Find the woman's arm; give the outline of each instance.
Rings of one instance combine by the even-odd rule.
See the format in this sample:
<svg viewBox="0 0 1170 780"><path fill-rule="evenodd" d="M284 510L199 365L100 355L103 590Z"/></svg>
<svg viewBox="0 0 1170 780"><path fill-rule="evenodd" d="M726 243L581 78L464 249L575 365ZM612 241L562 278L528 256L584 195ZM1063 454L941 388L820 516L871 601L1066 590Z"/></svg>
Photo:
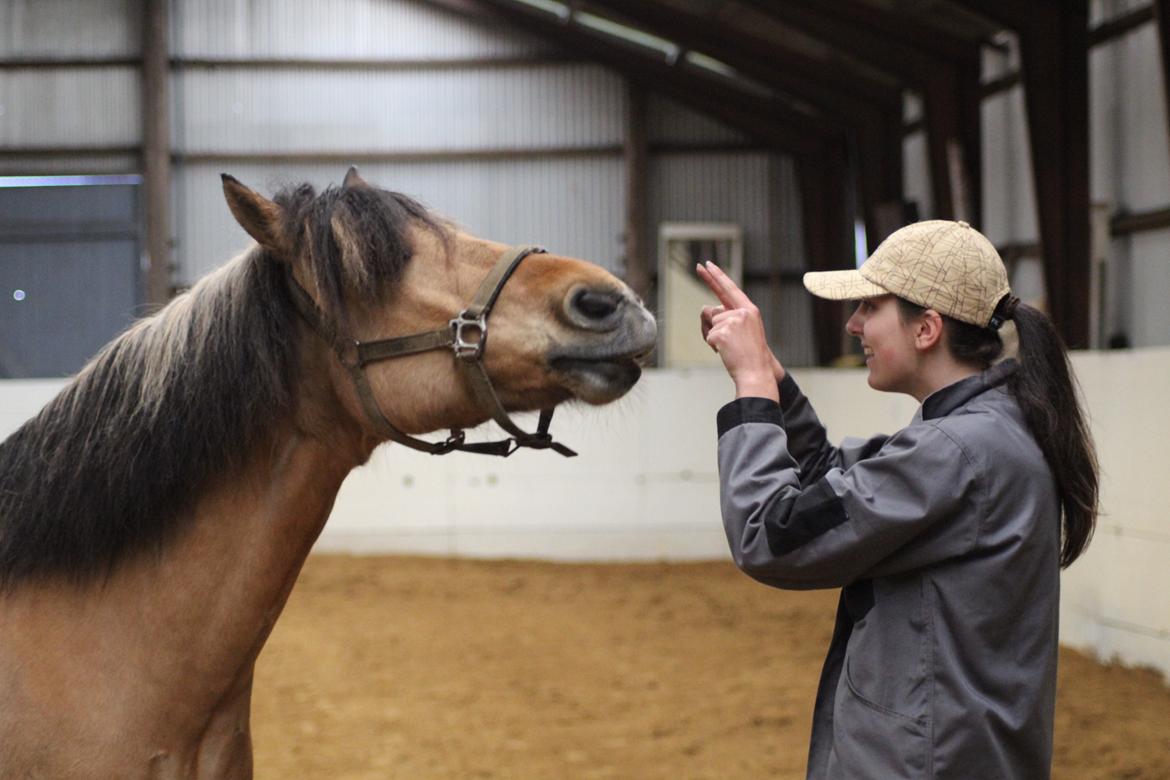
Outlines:
<svg viewBox="0 0 1170 780"><path fill-rule="evenodd" d="M793 589L837 587L881 571L887 575L966 553L975 543L972 525L947 521L976 513L979 496L975 469L958 444L939 427L929 424L915 425L890 438L877 456L860 460L848 469L832 468L816 481L802 484L795 460L789 452L778 406L761 398L736 399L720 410L718 453L722 516L732 556L742 571L768 585Z"/></svg>
<svg viewBox="0 0 1170 780"><path fill-rule="evenodd" d="M781 423L788 435L788 450L800 466L800 482L804 485L813 483L834 467L846 468L877 451L886 440L887 436L877 436L865 441L848 440L838 449L828 442L824 428L808 400L768 346L759 310L731 279L715 265L696 266L696 271L720 301L720 305L704 307L700 317L701 332L704 338L718 353L736 385L737 398L760 397L778 402L783 412Z"/></svg>

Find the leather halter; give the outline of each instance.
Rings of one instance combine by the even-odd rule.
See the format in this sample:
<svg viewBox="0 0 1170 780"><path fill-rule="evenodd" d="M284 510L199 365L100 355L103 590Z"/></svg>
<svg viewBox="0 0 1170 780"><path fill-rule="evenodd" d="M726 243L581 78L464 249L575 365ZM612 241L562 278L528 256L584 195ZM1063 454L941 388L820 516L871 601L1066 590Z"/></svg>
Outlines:
<svg viewBox="0 0 1170 780"><path fill-rule="evenodd" d="M471 304L448 323L446 328L402 337L362 342L340 335L304 288L289 274L291 295L299 313L331 347L352 378L367 417L383 435L406 446L435 455L443 455L456 450L507 457L520 448L551 449L567 457L576 456L576 452L553 440L548 431L554 409L542 409L536 432L525 432L512 421L498 398L483 362L488 332L488 316L504 285L520 262L529 255L546 253L542 247L514 247L505 252L481 284ZM447 439L441 442L429 442L406 434L392 424L378 406L365 372L367 364L387 359L434 350L449 348L470 383L476 399L511 437L495 442L466 442L463 429L452 429Z"/></svg>

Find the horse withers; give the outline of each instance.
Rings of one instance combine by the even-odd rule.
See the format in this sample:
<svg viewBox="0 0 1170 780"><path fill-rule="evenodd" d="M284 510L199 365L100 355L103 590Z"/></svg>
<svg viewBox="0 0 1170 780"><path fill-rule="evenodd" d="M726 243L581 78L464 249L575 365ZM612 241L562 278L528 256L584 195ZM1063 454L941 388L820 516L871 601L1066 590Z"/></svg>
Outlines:
<svg viewBox="0 0 1170 780"><path fill-rule="evenodd" d="M250 696L255 662L346 477L379 443L445 428L462 429L521 410L547 410L572 398L599 405L615 400L633 386L657 336L654 319L625 284L598 266L537 251L514 252L501 268L507 248L463 233L406 197L370 186L351 170L343 185L318 193L304 184L267 199L225 175L228 207L257 244L109 344L40 413L0 444L0 778L251 777ZM544 415L539 432L517 432L497 455L521 446L553 447ZM422 449L447 451L463 444L459 433ZM395 337L419 335L404 347Z"/></svg>

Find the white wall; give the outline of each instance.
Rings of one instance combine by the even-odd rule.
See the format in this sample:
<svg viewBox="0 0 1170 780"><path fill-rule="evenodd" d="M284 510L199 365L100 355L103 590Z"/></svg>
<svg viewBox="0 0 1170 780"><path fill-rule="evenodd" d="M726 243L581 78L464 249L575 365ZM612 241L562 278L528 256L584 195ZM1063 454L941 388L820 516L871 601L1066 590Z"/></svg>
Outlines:
<svg viewBox="0 0 1170 780"><path fill-rule="evenodd" d="M1062 614L1062 641L1093 651L1107 659L1115 656L1126 663L1152 666L1170 676L1170 511L1170 481L1167 477L1167 445L1170 441L1170 406L1165 402L1170 391L1170 348L1132 351L1083 353L1076 356L1075 365L1087 400L1102 470L1101 513L1094 538L1084 557L1067 570L1063 579Z"/></svg>
<svg viewBox="0 0 1170 780"><path fill-rule="evenodd" d="M465 456L432 457L393 447L383 448L345 483L332 517L318 545L319 550L419 552L480 556L529 556L559 560L711 559L728 556L719 515L714 412L732 396L732 387L722 369L650 370L632 394L614 406L599 409L581 406L559 410L552 426L554 435L581 453L571 460L549 453L522 451L507 460ZM864 391L864 380L855 373L808 371L799 375L826 407L836 409L832 433L902 427L916 408L911 400Z"/></svg>
<svg viewBox="0 0 1170 780"><path fill-rule="evenodd" d="M532 557L556 560L676 560L725 558L727 553L718 512L714 412L733 395L729 380L718 370L665 371L649 371L631 395L609 408L562 408L552 423L555 436L581 452L578 458L566 459L549 452L522 451L508 460L459 454L438 458L391 446L379 450L368 465L354 472L345 484L316 551L383 552L495 557ZM1170 507L1165 448L1170 439L1170 348L1077 354L1074 361L1087 400L1102 467L1102 515L1089 552L1063 575L1062 636L1066 643L1132 664L1150 665L1170 675ZM801 370L797 377L835 438L896 430L910 418L916 405L909 398L869 392L861 372L852 370ZM0 435L6 436L60 389L60 381L0 381Z"/></svg>

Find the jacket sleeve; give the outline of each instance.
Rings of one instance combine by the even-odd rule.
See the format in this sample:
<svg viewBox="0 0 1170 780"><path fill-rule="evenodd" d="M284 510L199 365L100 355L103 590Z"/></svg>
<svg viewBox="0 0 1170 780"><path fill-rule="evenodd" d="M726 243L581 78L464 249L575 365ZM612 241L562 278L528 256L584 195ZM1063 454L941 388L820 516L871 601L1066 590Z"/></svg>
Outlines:
<svg viewBox="0 0 1170 780"><path fill-rule="evenodd" d="M718 414L721 508L730 550L737 565L750 576L772 586L797 589L836 587L867 577L892 575L961 554L974 547L978 530L974 522L949 522L954 519L980 516L971 505L979 501L975 470L961 446L936 424L916 424L889 438L877 452L846 467L834 466L813 482L802 484L797 463L788 450L788 439L779 405L765 398L743 398L726 405Z"/></svg>
<svg viewBox="0 0 1170 780"><path fill-rule="evenodd" d="M831 445L827 439L826 430L806 396L802 392L790 373L786 374L779 386L783 424L787 437L789 451L800 467L800 479L802 486L808 486L819 480L832 468L847 468L878 451L889 438L884 435L877 435L868 439L845 438L840 448Z"/></svg>

